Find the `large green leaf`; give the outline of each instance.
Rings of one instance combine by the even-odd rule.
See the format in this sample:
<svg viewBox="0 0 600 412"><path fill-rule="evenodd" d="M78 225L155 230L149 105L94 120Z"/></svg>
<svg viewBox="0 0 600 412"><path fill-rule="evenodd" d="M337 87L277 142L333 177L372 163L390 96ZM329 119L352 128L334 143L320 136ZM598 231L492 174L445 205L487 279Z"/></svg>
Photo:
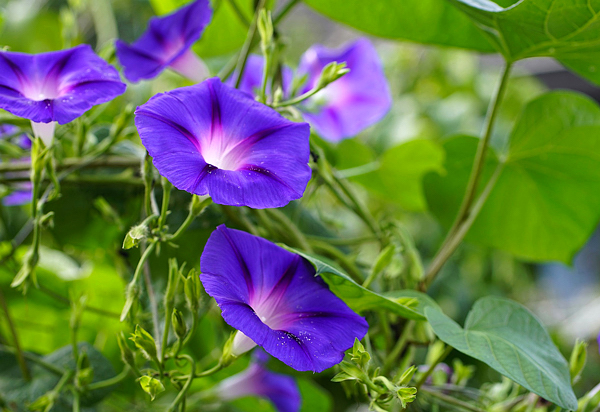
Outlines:
<svg viewBox="0 0 600 412"><path fill-rule="evenodd" d="M508 7L502 7L490 0L449 0L468 15L474 22L484 30L495 46L508 60L513 61L530 57L549 56L557 59L568 67L594 82L600 83L600 0L522 0Z"/></svg>
<svg viewBox="0 0 600 412"><path fill-rule="evenodd" d="M335 267L335 264L322 257L319 257L282 245L287 249L294 253L298 254L309 261L315 268L316 274L322 277L329 286L333 293L345 301L351 309L359 313L368 310L387 310L408 319L420 320L424 320L423 308L432 305L431 300L428 296L418 292L408 291L409 294L405 295L401 293L407 291L399 291L392 295L382 295L365 288L357 283L341 270Z"/></svg>
<svg viewBox="0 0 600 412"><path fill-rule="evenodd" d="M472 22L445 0L381 0L375 1L353 0L304 0L307 4L315 10L339 22L343 23L370 34L386 38L407 40L422 43L466 48L486 52L490 52L494 50L483 34L475 26Z"/></svg>
<svg viewBox="0 0 600 412"><path fill-rule="evenodd" d="M569 92L554 92L543 95L528 104L513 130L508 151L497 159L494 153L489 156L481 181L480 192L490 179L495 170L497 179L484 206L467 236L468 240L505 250L519 257L533 261L560 261L569 263L595 229L600 219L600 108L588 98ZM447 140L444 145L447 157L445 176L429 174L425 179L425 191L430 210L448 227L455 217L463 195L473 161L477 144L477 138L461 136Z"/></svg>
<svg viewBox="0 0 600 412"><path fill-rule="evenodd" d="M457 350L481 361L529 390L567 410L577 410L577 400L571 387L568 363L556 347L545 329L534 315L518 303L505 299L493 297L486 297L477 301L466 318L464 329L440 311L433 308L425 308L425 314L436 335L443 341Z"/></svg>

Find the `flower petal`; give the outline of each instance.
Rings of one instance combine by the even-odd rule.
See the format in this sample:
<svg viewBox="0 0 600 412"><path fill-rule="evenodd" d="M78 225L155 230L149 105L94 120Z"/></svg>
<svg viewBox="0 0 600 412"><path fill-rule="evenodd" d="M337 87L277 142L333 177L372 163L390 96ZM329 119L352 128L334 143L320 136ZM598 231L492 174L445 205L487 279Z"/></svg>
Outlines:
<svg viewBox="0 0 600 412"><path fill-rule="evenodd" d="M117 39L116 46L116 55L124 69L124 74L129 81L136 82L143 79L149 79L154 77L190 49L193 43L199 39L204 29L210 21L212 15L212 11L208 0L197 0L166 16L150 18L148 29L131 46Z"/></svg>
<svg viewBox="0 0 600 412"><path fill-rule="evenodd" d="M331 62L345 62L350 72L330 85L307 101L304 107L304 117L318 133L324 138L331 141L337 141L354 136L367 127L381 120L391 107L391 97L388 84L378 55L371 43L366 39L360 39L347 47L342 49L332 50L319 45L315 45L304 53L298 71L300 75L306 74L309 78L303 91L309 90L315 86L324 67Z"/></svg>
<svg viewBox="0 0 600 412"><path fill-rule="evenodd" d="M81 45L70 49L33 55L23 53L0 51L0 107L16 115L40 123L47 123L54 121L64 124L74 120L95 105L109 101L124 92L126 87L120 80L118 72L95 54L89 45Z"/></svg>
<svg viewBox="0 0 600 412"><path fill-rule="evenodd" d="M255 101L246 94L221 83L216 77L197 85L181 88L155 96L136 110L136 124L143 143L152 157L159 172L178 188L199 195L209 194L215 203L230 205L244 205L255 208L280 207L302 196L311 174L309 164L309 124L291 122L269 107Z"/></svg>
<svg viewBox="0 0 600 412"><path fill-rule="evenodd" d="M240 231L229 229L222 225L213 232L206 245L201 260L201 279L207 293L215 298L222 311L222 315L226 322L246 335L272 355L295 369L302 371L310 370L320 372L338 363L343 359L344 351L352 346L355 338L362 338L368 329L366 321L355 313L340 299L333 294L319 277L315 277L315 270L308 261L265 240Z"/></svg>

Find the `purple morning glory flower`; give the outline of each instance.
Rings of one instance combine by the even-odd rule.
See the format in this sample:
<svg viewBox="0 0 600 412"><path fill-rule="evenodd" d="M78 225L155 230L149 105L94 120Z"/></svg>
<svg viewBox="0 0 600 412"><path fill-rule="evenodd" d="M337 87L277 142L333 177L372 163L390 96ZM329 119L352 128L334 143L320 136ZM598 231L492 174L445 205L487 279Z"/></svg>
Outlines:
<svg viewBox="0 0 600 412"><path fill-rule="evenodd" d="M253 96L258 95L262 86L264 65L264 57L257 55L250 55L247 60L241 80L238 89L243 91ZM288 96L292 84L293 76L293 72L291 68L285 65L281 67L282 83L282 88L285 96ZM231 76L225 83L235 88L236 76ZM266 94L271 94L271 85L267 84Z"/></svg>
<svg viewBox="0 0 600 412"><path fill-rule="evenodd" d="M13 186L13 190L7 195L2 198L2 203L6 206L13 206L22 205L31 202L32 198L32 187L31 182L21 182L23 183L18 183ZM12 137L17 145L23 149L31 149L31 140L23 133L19 134L19 128L13 125L8 124L0 125L0 139ZM30 158L24 158L23 160L27 160ZM15 174L6 174L10 176Z"/></svg>
<svg viewBox="0 0 600 412"><path fill-rule="evenodd" d="M309 164L309 124L289 121L274 110L254 100L247 94L223 84L216 77L196 85L182 88L156 95L136 110L135 122L143 144L153 158L154 164L161 174L179 189L200 195L210 195L215 203L256 208L271 208L284 206L291 201L301 197L311 176Z"/></svg>
<svg viewBox="0 0 600 412"><path fill-rule="evenodd" d="M346 47L332 50L320 45L315 45L305 52L302 56L298 71L300 75L307 75L308 79L302 92L306 92L314 87L318 81L322 70L326 65L332 62L345 62L350 72L326 87L314 96L307 100L303 106L305 118L322 138L332 141L339 141L345 138L352 137L382 119L390 109L392 100L388 84L383 71L382 65L375 49L368 40L363 38L358 40Z"/></svg>
<svg viewBox="0 0 600 412"><path fill-rule="evenodd" d="M81 45L70 49L37 54L29 54L14 52L0 51L0 108L20 117L30 119L35 133L43 138L48 145L53 134L54 122L65 124L80 116L95 105L109 101L124 92L126 87L120 80L118 72L93 52L89 45Z"/></svg>
<svg viewBox="0 0 600 412"><path fill-rule="evenodd" d="M320 277L315 276L315 269L307 260L268 241L241 231L229 229L222 224L211 234L201 257L201 280L207 293L213 297L221 309L224 320L238 331L233 342L233 354L238 356L258 344L270 354L296 370L320 372L341 362L345 351L352 346L355 338L361 338L366 334L368 327L365 319L355 313L340 299L332 293Z"/></svg>
<svg viewBox="0 0 600 412"><path fill-rule="evenodd" d="M215 389L217 396L224 401L232 400L247 396L256 396L269 399L274 405L278 412L299 412L301 404L301 398L298 386L294 378L286 375L272 372L267 369L265 365L268 360L268 355L260 349L253 352L253 361L247 369L220 382Z"/></svg>
<svg viewBox="0 0 600 412"><path fill-rule="evenodd" d="M154 77L168 67L193 80L200 82L208 77L208 70L203 62L189 49L200 37L204 29L210 21L212 13L208 0L197 0L165 16L151 18L147 29L137 41L129 45L120 40L116 40L116 55L124 69L125 78L133 82Z"/></svg>

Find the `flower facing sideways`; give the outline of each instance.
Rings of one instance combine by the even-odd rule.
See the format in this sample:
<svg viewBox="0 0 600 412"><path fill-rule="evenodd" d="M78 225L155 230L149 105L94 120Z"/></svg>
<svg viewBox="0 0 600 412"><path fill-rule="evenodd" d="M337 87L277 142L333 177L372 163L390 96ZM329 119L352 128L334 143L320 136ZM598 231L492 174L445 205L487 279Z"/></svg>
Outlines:
<svg viewBox="0 0 600 412"><path fill-rule="evenodd" d="M0 51L0 108L20 117L30 119L35 134L43 139L46 146L51 142L55 122L62 124L70 122L81 115L95 105L110 101L125 91L126 85L120 81L118 72L93 52L89 45L81 45L70 49L38 54L29 54L14 52Z"/></svg>
<svg viewBox="0 0 600 412"><path fill-rule="evenodd" d="M252 355L253 361L247 369L222 381L214 388L213 392L222 400L232 400L247 396L256 396L266 398L271 401L276 408L278 412L297 412L300 410L301 402L300 392L297 383L293 377L269 371L266 367L268 356L263 350L255 350Z"/></svg>
<svg viewBox="0 0 600 412"><path fill-rule="evenodd" d="M151 156L158 171L177 188L198 195L210 195L214 203L258 208L271 208L284 206L291 201L301 197L311 176L309 164L309 124L289 121L272 109L255 101L248 95L221 83L219 79L213 78L200 84L178 89L155 96L137 109L135 122L142 141Z"/></svg>
<svg viewBox="0 0 600 412"><path fill-rule="evenodd" d="M270 354L296 370L320 372L341 362L345 351L352 346L355 338L361 339L367 332L368 326L364 318L356 314L340 299L332 293L321 278L315 276L315 269L307 260L268 241L241 231L229 229L222 224L210 236L201 258L201 280L207 293L213 297L221 309L224 320L238 331L233 341L232 353L237 356L258 344Z"/></svg>
<svg viewBox="0 0 600 412"><path fill-rule="evenodd" d="M197 0L167 16L151 18L147 29L140 38L130 45L120 40L116 42L116 54L119 61L124 68L125 77L130 81L134 82L155 77L166 68L169 67L192 80L200 82L208 77L208 70L205 65L189 48L199 39L204 29L210 21L212 13L208 0Z"/></svg>

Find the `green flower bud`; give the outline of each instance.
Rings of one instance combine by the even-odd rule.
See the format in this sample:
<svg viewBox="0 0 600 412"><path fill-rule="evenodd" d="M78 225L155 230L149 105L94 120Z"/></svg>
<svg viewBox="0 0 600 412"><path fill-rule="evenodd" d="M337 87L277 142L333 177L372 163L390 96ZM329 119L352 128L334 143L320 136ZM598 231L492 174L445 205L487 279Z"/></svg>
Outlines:
<svg viewBox="0 0 600 412"><path fill-rule="evenodd" d="M127 234L123 242L122 249L130 249L138 246L141 241L147 237L149 232L147 224L142 223L142 224L132 227Z"/></svg>
<svg viewBox="0 0 600 412"><path fill-rule="evenodd" d="M181 311L174 309L172 315L172 324L176 335L179 340L183 340L187 332L187 326L184 319Z"/></svg>
<svg viewBox="0 0 600 412"><path fill-rule="evenodd" d="M418 368L417 367L413 365L404 371L400 378L398 379L397 384L399 386L406 386L411 380Z"/></svg>
<svg viewBox="0 0 600 412"><path fill-rule="evenodd" d="M577 382L580 378L581 373L585 367L587 356L587 343L583 341L577 340L571 354L569 367L570 367L571 382L573 383Z"/></svg>
<svg viewBox="0 0 600 412"><path fill-rule="evenodd" d="M165 391L165 388L161 381L149 376L143 376L138 379L143 390L150 395L152 402L157 395Z"/></svg>
<svg viewBox="0 0 600 412"><path fill-rule="evenodd" d="M184 282L184 293L189 310L194 314L197 314L200 308L201 301L202 297L201 295L202 287L200 280L199 275L195 269L191 269L187 277Z"/></svg>
<svg viewBox="0 0 600 412"><path fill-rule="evenodd" d="M120 321L123 322L127 317L133 306L137 301L138 292L137 287L134 283L129 283L126 290L126 301L124 306L120 317Z"/></svg>
<svg viewBox="0 0 600 412"><path fill-rule="evenodd" d="M366 382L370 379L363 370L356 365L347 361L342 361L339 365L341 370L354 379L362 382Z"/></svg>
<svg viewBox="0 0 600 412"><path fill-rule="evenodd" d="M412 402L416 399L417 389L416 387L403 387L398 389L396 393L400 401L403 408L406 408L408 404Z"/></svg>
<svg viewBox="0 0 600 412"><path fill-rule="evenodd" d="M122 361L133 369L135 370L135 358L133 353L128 345L125 337L122 331L117 336L117 342L120 349Z"/></svg>
<svg viewBox="0 0 600 412"><path fill-rule="evenodd" d="M153 337L139 325L136 325L135 333L131 336L130 340L132 340L136 346L148 360L153 360L158 364L157 348Z"/></svg>
<svg viewBox="0 0 600 412"><path fill-rule="evenodd" d="M28 405L28 409L32 411L37 411L48 412L52 409L57 398L57 393L50 391L36 399L35 401Z"/></svg>
<svg viewBox="0 0 600 412"><path fill-rule="evenodd" d="M370 354L366 351L364 347L358 338L355 338L355 340L352 351L351 356L351 360L355 362L364 368L370 360L371 358Z"/></svg>
<svg viewBox="0 0 600 412"><path fill-rule="evenodd" d="M329 84L333 82L349 72L351 70L347 68L345 62L340 63L336 62L331 62L324 67L322 71L316 87L319 89L321 89L325 87Z"/></svg>

